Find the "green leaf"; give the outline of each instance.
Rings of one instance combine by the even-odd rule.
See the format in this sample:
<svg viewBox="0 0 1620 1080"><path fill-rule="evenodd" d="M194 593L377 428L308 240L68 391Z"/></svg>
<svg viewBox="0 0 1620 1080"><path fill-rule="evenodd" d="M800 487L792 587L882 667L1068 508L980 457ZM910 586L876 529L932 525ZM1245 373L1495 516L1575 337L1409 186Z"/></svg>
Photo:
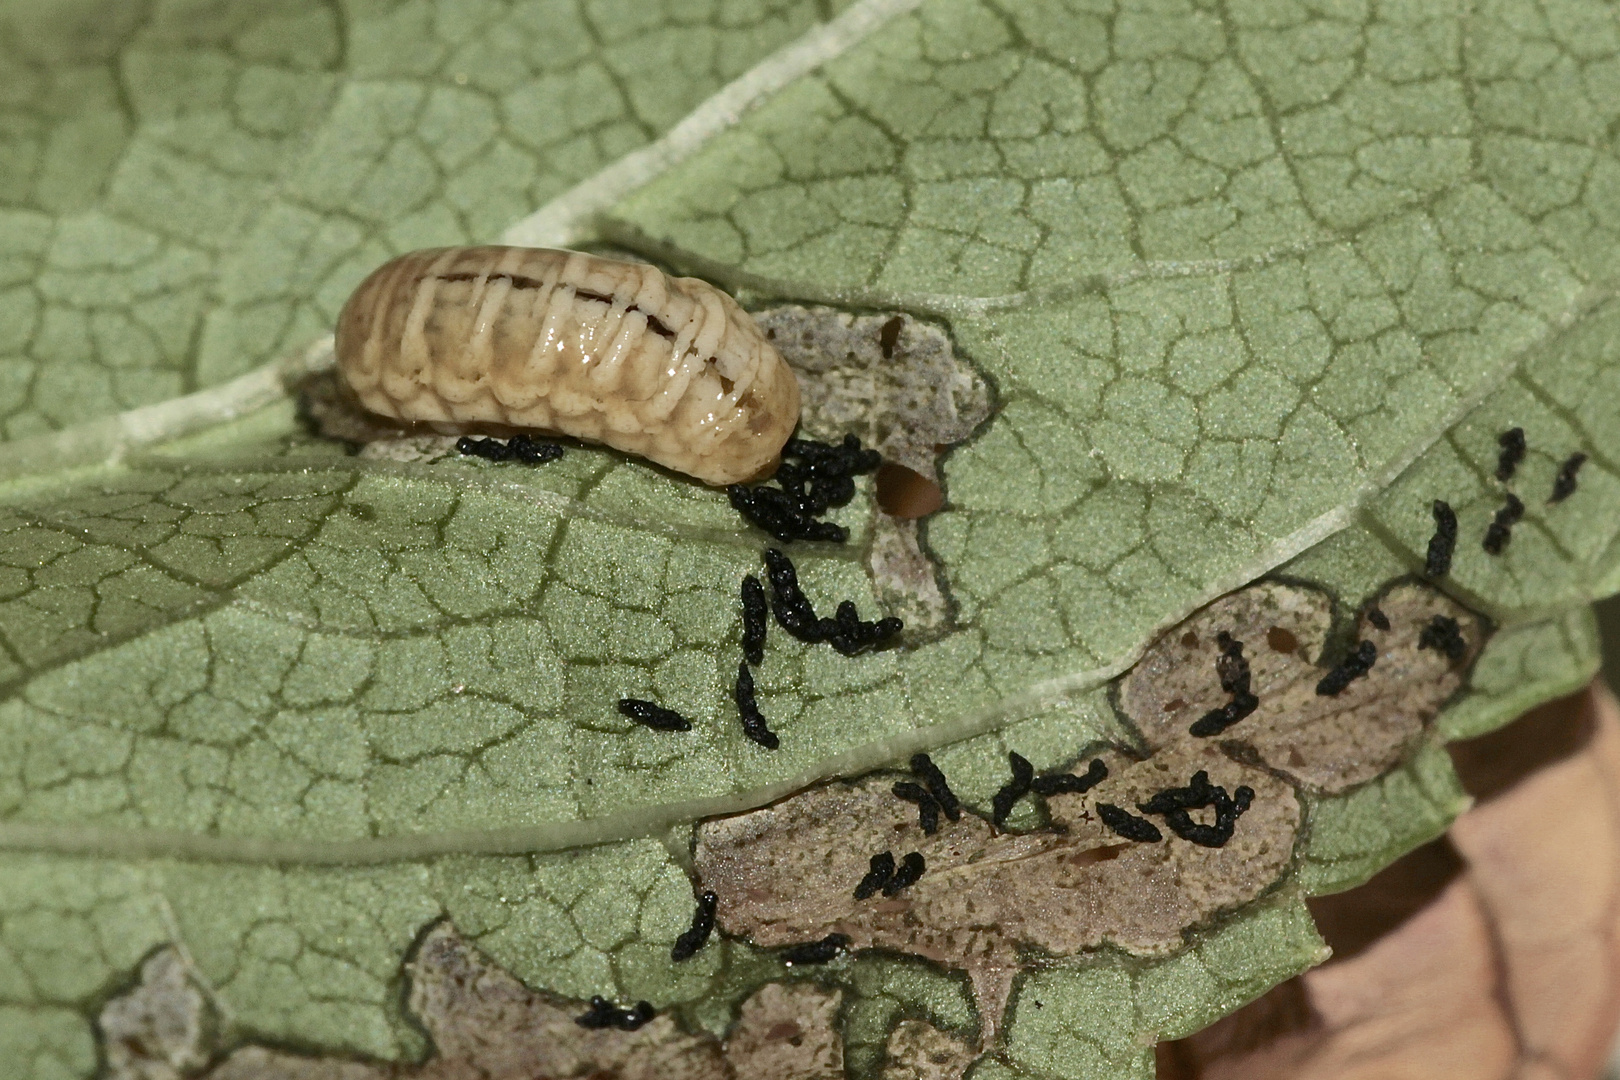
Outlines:
<svg viewBox="0 0 1620 1080"><path fill-rule="evenodd" d="M1141 964L1105 959L1078 969L1059 968L1031 974L1020 985L1012 1010L1007 1058L1024 1076L1061 1078L1143 1078L1153 1077L1153 1043L1192 1033L1280 981L1324 959L1327 953L1301 901L1259 901L1200 945L1164 962Z"/></svg>
<svg viewBox="0 0 1620 1080"><path fill-rule="evenodd" d="M1309 895L1324 895L1360 885L1396 857L1440 835L1471 802L1458 781L1446 753L1436 740L1424 743L1402 767L1348 794L1322 799L1310 808L1310 844L1297 872L1296 883Z"/></svg>
<svg viewBox="0 0 1620 1080"><path fill-rule="evenodd" d="M339 7L310 0L217 4L186 0L149 11L103 0L11 0L3 13L7 159L0 177L0 411L8 438L33 435L219 383L300 347L330 328L348 291L373 266L400 249L487 240L540 204L662 134L716 90L826 17L820 4L785 0L653 14L625 4L356 2Z"/></svg>
<svg viewBox="0 0 1620 1080"><path fill-rule="evenodd" d="M1620 15L1602 5L1113 7L1034 0L676 5L431 2L116 4L14 0L0 8L0 424L0 1043L28 1080L92 1075L95 1013L160 945L180 946L223 1021L219 1051L255 1041L396 1061L430 1052L404 1005L402 964L425 927L446 916L495 962L533 986L570 998L645 999L714 1034L762 983L787 977L775 956L727 939L674 966L667 951L691 918L690 826L930 751L971 808L988 806L1014 749L1045 771L1106 745L1143 747L1109 693L1157 634L1223 594L1269 575L1316 585L1336 600L1340 625L1391 581L1422 572L1436 498L1456 507L1462 531L1445 591L1493 624L1468 682L1401 766L1356 791L1312 797L1291 872L1260 900L1189 932L1187 949L1163 958L1094 953L1027 970L977 1077L1150 1076L1152 1041L1191 1032L1322 957L1301 898L1350 886L1442 829L1465 804L1442 741L1481 734L1590 677L1598 649L1588 604L1620 590L1620 168L1613 141ZM934 322L995 390L992 419L941 459L947 503L920 531L953 617L896 648L851 660L773 633L756 679L781 750L764 752L734 722L738 583L765 546L717 493L608 451L577 448L545 468L356 456L303 430L284 381L308 368L352 285L394 252L501 239L622 247L735 288L750 304L823 303ZM836 961L851 1075L874 1075L902 1018L970 1042L981 1017L960 976L918 959ZM793 553L813 601L882 611L867 555L886 529L866 482L840 516L850 543ZM613 709L622 696L654 696L695 721L679 738L636 729ZM1480 542L1509 488L1528 508L1500 556ZM1506 488L1494 478L1499 433L1522 425L1530 453ZM1573 452L1589 454L1574 496L1550 504L1553 475ZM1042 813L1026 800L1008 826L1038 828Z"/></svg>

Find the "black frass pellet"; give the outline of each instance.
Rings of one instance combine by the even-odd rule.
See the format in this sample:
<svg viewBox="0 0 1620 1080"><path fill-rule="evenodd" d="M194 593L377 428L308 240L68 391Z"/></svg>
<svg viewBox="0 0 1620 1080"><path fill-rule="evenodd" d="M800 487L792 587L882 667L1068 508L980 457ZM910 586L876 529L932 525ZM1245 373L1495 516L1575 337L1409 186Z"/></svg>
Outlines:
<svg viewBox="0 0 1620 1080"><path fill-rule="evenodd" d="M717 905L717 895L712 891L705 891L700 895L690 928L679 935L671 950L671 960L677 962L683 961L694 955L705 946L713 930Z"/></svg>
<svg viewBox="0 0 1620 1080"><path fill-rule="evenodd" d="M1198 720L1189 725L1189 733L1196 737L1208 738L1218 735L1253 713L1258 706L1258 698L1250 693L1236 696L1225 705L1206 713Z"/></svg>
<svg viewBox="0 0 1620 1080"><path fill-rule="evenodd" d="M620 1030L629 1031L635 1031L651 1020L656 1016L656 1010L648 1001L640 1000L632 1007L619 1010L616 1025Z"/></svg>
<svg viewBox="0 0 1620 1080"><path fill-rule="evenodd" d="M796 570L790 559L778 549L767 549L764 556L773 596L772 609L778 624L793 637L806 643L815 643L822 640L821 626L813 607L798 584Z"/></svg>
<svg viewBox="0 0 1620 1080"><path fill-rule="evenodd" d="M742 644L745 657L751 664L758 665L762 663L768 623L769 610L763 587L756 575L748 574L742 580L740 591L743 627Z"/></svg>
<svg viewBox="0 0 1620 1080"><path fill-rule="evenodd" d="M619 1010L617 1006L600 996L593 996L590 1000L588 1010L574 1019L577 1025L590 1029L604 1029L614 1026Z"/></svg>
<svg viewBox="0 0 1620 1080"><path fill-rule="evenodd" d="M1254 793L1250 787L1240 786L1231 797L1223 787L1212 784L1206 771L1200 770L1194 774L1186 787L1164 789L1137 806L1142 812L1162 816L1172 832L1182 839L1201 846L1216 848L1224 846L1231 838L1237 820L1250 806ZM1212 825L1193 820L1190 810L1214 807L1216 819Z"/></svg>
<svg viewBox="0 0 1620 1080"><path fill-rule="evenodd" d="M1230 700L1224 705L1210 711L1189 726L1189 733L1197 737L1214 737L1253 713L1259 704L1258 698L1251 692L1251 673L1249 664L1243 653L1243 643L1222 630L1217 636L1217 644L1221 650L1216 660L1217 671L1223 691L1230 695Z"/></svg>
<svg viewBox="0 0 1620 1080"><path fill-rule="evenodd" d="M770 730L756 703L754 682L746 660L740 661L734 689L734 697L745 736L766 749L773 750L779 748L779 737Z"/></svg>
<svg viewBox="0 0 1620 1080"><path fill-rule="evenodd" d="M575 1023L582 1027L593 1029L615 1028L626 1031L636 1031L656 1015L656 1011L650 1003L643 1000L628 1008L620 1008L601 996L593 996L590 1000L590 1007L587 1012L575 1018Z"/></svg>
<svg viewBox="0 0 1620 1080"><path fill-rule="evenodd" d="M1467 643L1462 634L1458 620L1447 616L1438 614L1433 616L1420 632L1418 645L1420 649L1433 649L1443 654L1454 663L1462 658L1467 650Z"/></svg>
<svg viewBox="0 0 1620 1080"><path fill-rule="evenodd" d="M853 656L878 646L904 628L902 620L892 617L871 621L860 620L854 602L846 600L839 604L836 618L818 618L812 605L799 586L795 567L786 555L774 548L766 551L767 576L772 586L774 614L779 625L793 637L808 644L827 642L843 655Z"/></svg>
<svg viewBox="0 0 1620 1080"><path fill-rule="evenodd" d="M618 711L627 718L654 730L675 732L690 730L692 725L689 721L676 711L643 699L623 698L617 704Z"/></svg>
<svg viewBox="0 0 1620 1080"><path fill-rule="evenodd" d="M455 445L457 452L465 456L472 456L491 461L504 461L507 456L506 444L496 439L461 436Z"/></svg>
<svg viewBox="0 0 1620 1080"><path fill-rule="evenodd" d="M1083 793L1108 777L1108 771L1104 762L1100 759L1092 759L1085 774L1058 773L1035 777L1031 782L1031 790L1038 795L1045 796L1067 793Z"/></svg>
<svg viewBox="0 0 1620 1080"><path fill-rule="evenodd" d="M847 530L835 523L810 519L801 513L797 501L789 494L781 490L762 486L754 487L734 483L727 488L729 502L741 515L780 542L787 543L797 540L808 540L841 543L847 540Z"/></svg>
<svg viewBox="0 0 1620 1080"><path fill-rule="evenodd" d="M1558 504L1577 490L1577 475L1581 467L1589 459L1585 453L1577 452L1564 461L1555 477L1553 490L1548 502Z"/></svg>
<svg viewBox="0 0 1620 1080"><path fill-rule="evenodd" d="M1164 816L1167 827L1180 838L1197 845L1212 848L1221 848L1232 838L1237 820L1252 804L1254 793L1248 786L1239 786L1230 797L1223 787L1215 786L1211 788L1211 804L1215 807L1216 819L1213 824L1205 824L1195 821L1191 816L1188 808L1178 808L1167 811Z"/></svg>
<svg viewBox="0 0 1620 1080"><path fill-rule="evenodd" d="M1009 751L1008 756L1012 777L1010 781L997 791L992 800L993 822L999 827L1003 824L1017 802L1030 791L1034 775L1033 767L1029 761L1013 751Z"/></svg>
<svg viewBox="0 0 1620 1080"><path fill-rule="evenodd" d="M851 600L844 600L837 606L835 619L820 619L819 624L822 637L844 656L854 656L876 647L903 629L903 620L892 616L873 621L860 620L856 606Z"/></svg>
<svg viewBox="0 0 1620 1080"><path fill-rule="evenodd" d="M1171 811L1205 807L1211 804L1215 787L1210 782L1207 771L1196 771L1186 787L1164 789L1146 801L1138 804L1138 809L1149 814L1162 815Z"/></svg>
<svg viewBox="0 0 1620 1080"><path fill-rule="evenodd" d="M895 874L896 862L891 852L883 851L870 857L868 871L854 889L854 899L858 901L867 899L886 887Z"/></svg>
<svg viewBox="0 0 1620 1080"><path fill-rule="evenodd" d="M456 448L459 453L495 462L514 460L527 464L543 464L560 458L564 453L564 448L557 444L533 439L525 435L518 435L503 443L497 439L464 437L457 440Z"/></svg>
<svg viewBox="0 0 1620 1080"><path fill-rule="evenodd" d="M1355 679L1365 676L1375 664L1378 654L1377 645L1371 641L1363 640L1358 643L1353 651L1337 666L1320 679L1316 687L1316 694L1320 696L1337 696Z"/></svg>
<svg viewBox="0 0 1620 1080"><path fill-rule="evenodd" d="M521 463L533 465L546 463L559 459L564 455L564 449L561 445L545 442L520 435L509 441L508 450L510 456Z"/></svg>
<svg viewBox="0 0 1620 1080"><path fill-rule="evenodd" d="M1504 506L1499 509L1488 527L1482 543L1483 550L1492 555L1499 555L1511 539L1512 528L1523 516L1525 508L1523 502L1514 494L1508 492Z"/></svg>
<svg viewBox="0 0 1620 1080"><path fill-rule="evenodd" d="M783 458L793 463L808 476L823 478L852 476L874 472L881 464L881 456L877 450L863 449L860 439L852 434L846 434L838 444L831 444L808 439L791 438L785 443L782 452Z"/></svg>
<svg viewBox="0 0 1620 1080"><path fill-rule="evenodd" d="M1216 660L1217 672L1223 691L1235 695L1248 693L1251 688L1251 672L1249 664L1243 653L1243 643L1223 631L1217 634L1216 642L1221 651Z"/></svg>
<svg viewBox="0 0 1620 1080"><path fill-rule="evenodd" d="M818 519L830 508L847 505L855 493L853 476L876 470L882 459L876 451L862 449L858 438L848 434L840 444L821 443L812 440L790 439L782 449L782 462L772 479L778 487L737 485L728 486L728 498L737 512L780 541L811 540L845 542L848 532L837 524Z"/></svg>
<svg viewBox="0 0 1620 1080"><path fill-rule="evenodd" d="M1110 830L1128 840L1146 843L1157 842L1162 839L1162 834L1158 828L1144 818L1140 818L1112 804L1098 803L1097 810L1100 818Z"/></svg>
<svg viewBox="0 0 1620 1080"><path fill-rule="evenodd" d="M897 797L916 804L918 808L919 824L925 834L931 835L937 832L939 824L940 806L930 791L920 785L902 780L893 784L892 793Z"/></svg>
<svg viewBox="0 0 1620 1080"><path fill-rule="evenodd" d="M911 771L923 782L938 803L946 818L953 822L958 821L961 816L959 801L952 791L943 773L925 752L912 755L909 763Z"/></svg>
<svg viewBox="0 0 1620 1080"><path fill-rule="evenodd" d="M1497 440L1500 449L1495 477L1500 481L1507 482L1512 478L1518 466L1524 459L1527 447L1523 427L1514 427L1500 435Z"/></svg>
<svg viewBox="0 0 1620 1080"><path fill-rule="evenodd" d="M919 881L926 868L926 863L923 855L914 851L904 856L890 881L884 885L883 892L886 897L892 897Z"/></svg>
<svg viewBox="0 0 1620 1080"><path fill-rule="evenodd" d="M1377 629L1381 631L1387 631L1391 630L1391 624L1386 614L1379 608L1375 606L1369 606L1366 610L1365 615L1368 622Z"/></svg>
<svg viewBox="0 0 1620 1080"><path fill-rule="evenodd" d="M1435 499L1431 507L1436 529L1429 541L1426 554L1425 575L1430 578L1438 578L1449 574L1458 533L1458 522L1455 512L1446 501Z"/></svg>
<svg viewBox="0 0 1620 1080"><path fill-rule="evenodd" d="M840 933L830 933L818 941L802 943L785 949L780 955L783 962L789 966L825 964L834 959L844 951L850 940L848 936Z"/></svg>

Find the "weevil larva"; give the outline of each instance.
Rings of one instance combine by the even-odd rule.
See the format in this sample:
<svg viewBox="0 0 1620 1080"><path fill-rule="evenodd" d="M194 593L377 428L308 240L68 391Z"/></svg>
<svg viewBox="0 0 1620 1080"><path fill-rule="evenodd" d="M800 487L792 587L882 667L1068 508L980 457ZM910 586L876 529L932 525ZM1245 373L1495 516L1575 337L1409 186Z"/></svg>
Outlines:
<svg viewBox="0 0 1620 1080"><path fill-rule="evenodd" d="M770 471L799 418L799 388L791 368L732 297L699 279L669 277L652 266L560 250L482 246L422 250L400 256L374 271L352 294L339 316L336 338L338 371L364 407L376 414L450 431L478 427L555 432L633 453L716 486L758 478Z"/></svg>

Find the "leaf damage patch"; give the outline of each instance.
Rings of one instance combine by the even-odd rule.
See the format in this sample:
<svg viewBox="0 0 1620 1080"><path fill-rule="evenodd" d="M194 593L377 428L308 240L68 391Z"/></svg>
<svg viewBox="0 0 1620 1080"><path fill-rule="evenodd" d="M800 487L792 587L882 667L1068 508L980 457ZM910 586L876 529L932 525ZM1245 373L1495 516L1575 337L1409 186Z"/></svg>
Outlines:
<svg viewBox="0 0 1620 1080"><path fill-rule="evenodd" d="M789 305L754 312L755 320L797 374L801 390L800 433L833 441L851 432L880 452L885 463L910 473L913 482L940 487L939 462L945 450L969 437L991 415L990 387L971 366L956 357L950 338L940 328L899 313L857 315L830 308ZM949 619L949 603L938 582L933 561L922 549L917 521L880 512L875 515L868 566L886 610L894 611L915 631L943 627ZM913 494L906 502L918 502L923 496Z"/></svg>
<svg viewBox="0 0 1620 1080"><path fill-rule="evenodd" d="M613 1077L617 1080L736 1080L740 1077L769 1077L773 1080L831 1080L844 1077L843 1044L836 1025L842 994L808 982L766 984L744 1001L727 1039L685 1032L670 1015L657 1015L634 1027L580 1025L586 1004L532 989L482 955L446 921L427 932L407 969L410 1008L431 1037L435 1054L421 1066L301 1055L257 1045L238 1048L205 1074L207 1080L521 1080ZM105 1007L101 1021L110 1049L115 1037L133 1032L126 1018L151 1016L175 1002L191 1002L196 992L187 988L173 964L152 966L174 950L163 950L143 970L143 984ZM180 1042L139 1043L140 1056L125 1063L109 1054L117 1080L170 1080L207 1060L210 1048L185 1040L183 1063L170 1055ZM142 1032L154 1030L145 1019L137 1025Z"/></svg>
<svg viewBox="0 0 1620 1080"><path fill-rule="evenodd" d="M207 1064L216 1019L205 995L192 977L185 954L170 945L153 952L141 965L139 983L126 993L108 1001L98 1017L109 1080L174 1080L194 1072Z"/></svg>
<svg viewBox="0 0 1620 1080"><path fill-rule="evenodd" d="M1392 587L1358 615L1347 637L1328 647L1333 613L1327 595L1303 586L1267 582L1236 592L1206 607L1155 641L1118 686L1118 706L1155 751L1184 739L1210 715L1233 705L1232 680L1220 668L1229 651L1222 638L1240 646L1254 707L1240 719L1210 734L1239 756L1248 756L1316 793L1335 794L1374 779L1398 763L1461 683L1487 632L1481 618L1426 584L1404 583Z"/></svg>
<svg viewBox="0 0 1620 1080"><path fill-rule="evenodd" d="M1138 728L1143 746L1107 748L1066 773L1035 777L1027 760L1010 752L1013 780L996 795L994 814L960 814L947 822L915 779L883 773L816 786L762 809L698 824L693 862L702 887L716 894L716 927L769 949L837 940L841 951L879 949L914 955L969 973L981 1014L981 1047L990 1047L1018 970L1039 958L1068 958L1109 945L1143 957L1168 955L1184 947L1187 932L1260 898L1288 874L1302 817L1301 791L1338 792L1379 776L1400 761L1460 682L1486 636L1484 621L1432 588L1418 584L1394 585L1335 637L1332 600L1319 590L1267 581L1220 599L1162 636L1117 686L1119 707ZM1013 803L1025 798L1044 799L1047 827L1022 834L1000 829Z"/></svg>
<svg viewBox="0 0 1620 1080"><path fill-rule="evenodd" d="M960 1080L977 1057L977 1051L965 1041L922 1020L906 1019L897 1024L891 1033L885 1047L886 1059L880 1074L881 1080Z"/></svg>
<svg viewBox="0 0 1620 1080"><path fill-rule="evenodd" d="M893 776L877 775L813 788L765 809L702 823L697 832L694 862L704 887L718 894L717 926L766 947L789 946L841 934L851 950L878 948L921 956L968 972L988 1027L1000 1016L1017 970L1032 957L1070 957L1109 943L1138 955L1164 955L1182 947L1184 929L1259 897L1287 868L1302 812L1290 786L1262 769L1230 759L1215 744L1186 745L1142 763L1116 752L1106 756L1111 777L1087 792L1052 795L1047 801L1054 828L1030 833L1006 833L973 813L925 833L914 804L893 795ZM1224 848L1207 848L1172 835L1156 845L1125 842L1104 824L1096 809L1100 802L1134 807L1166 786L1183 784L1200 769L1231 790L1247 785L1257 794L1242 827ZM888 850L919 855L927 869L900 890L878 890L856 900L874 853Z"/></svg>

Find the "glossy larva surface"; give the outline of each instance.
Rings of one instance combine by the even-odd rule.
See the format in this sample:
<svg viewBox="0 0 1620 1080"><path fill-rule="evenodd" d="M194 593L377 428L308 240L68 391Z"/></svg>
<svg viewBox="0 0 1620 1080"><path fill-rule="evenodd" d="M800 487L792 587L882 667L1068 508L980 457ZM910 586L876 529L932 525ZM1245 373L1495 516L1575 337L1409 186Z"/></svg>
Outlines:
<svg viewBox="0 0 1620 1080"><path fill-rule="evenodd" d="M749 316L729 295L698 279L671 277L651 266L561 250L483 246L424 250L400 256L374 271L352 294L339 316L336 345L339 374L367 410L405 422L426 423L445 431L484 428L536 429L605 444L719 486L768 473L799 418L799 389L793 372Z"/></svg>

